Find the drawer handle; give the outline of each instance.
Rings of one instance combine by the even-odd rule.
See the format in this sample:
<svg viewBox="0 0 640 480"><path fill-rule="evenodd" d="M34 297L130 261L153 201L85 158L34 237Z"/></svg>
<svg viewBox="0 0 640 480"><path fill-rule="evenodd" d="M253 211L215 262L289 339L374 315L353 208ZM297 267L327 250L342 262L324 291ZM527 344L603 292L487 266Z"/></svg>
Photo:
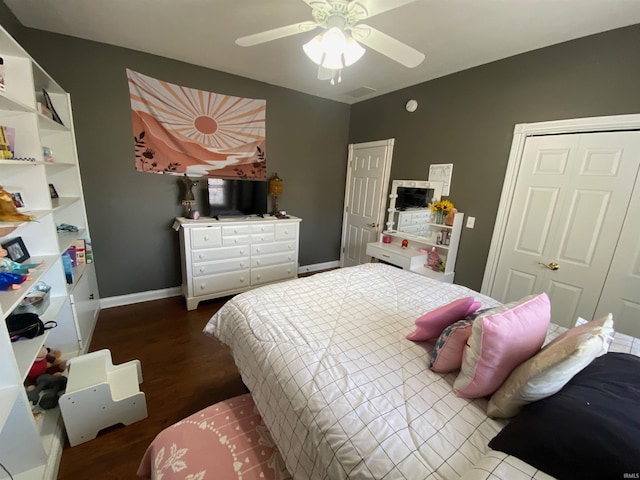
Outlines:
<svg viewBox="0 0 640 480"><path fill-rule="evenodd" d="M204 254L201 253L197 256L201 259L205 258L204 257Z"/></svg>
<svg viewBox="0 0 640 480"><path fill-rule="evenodd" d="M262 250L260 248L256 248L256 252L258 253Z"/></svg>
<svg viewBox="0 0 640 480"><path fill-rule="evenodd" d="M262 261L258 260L256 261L257 265L260 265L262 263L260 262Z"/></svg>
<svg viewBox="0 0 640 480"><path fill-rule="evenodd" d="M201 284L200 287L201 290L204 290L206 286L205 284Z"/></svg>
<svg viewBox="0 0 640 480"><path fill-rule="evenodd" d="M238 233L239 232L235 229L234 228L234 233Z"/></svg>
<svg viewBox="0 0 640 480"><path fill-rule="evenodd" d="M210 237L208 236L210 235L205 235L204 238L205 241L208 241Z"/></svg>
<svg viewBox="0 0 640 480"><path fill-rule="evenodd" d="M262 237L261 236L260 241L264 241L264 237Z"/></svg>
<svg viewBox="0 0 640 480"><path fill-rule="evenodd" d="M382 254L382 256L386 258L390 258L390 256L385 254Z"/></svg>
<svg viewBox="0 0 640 480"><path fill-rule="evenodd" d="M287 272L289 274L291 274L291 269L288 269Z"/></svg>
<svg viewBox="0 0 640 480"><path fill-rule="evenodd" d="M244 262L240 262L240 266L243 267L244 267Z"/></svg>
<svg viewBox="0 0 640 480"><path fill-rule="evenodd" d="M244 250L241 249L239 252L240 255L243 255L244 254Z"/></svg>
<svg viewBox="0 0 640 480"><path fill-rule="evenodd" d="M240 283L244 283L244 277L240 277Z"/></svg>
<svg viewBox="0 0 640 480"><path fill-rule="evenodd" d="M288 258L288 260L292 260L292 257L290 255L286 258Z"/></svg>
<svg viewBox="0 0 640 480"><path fill-rule="evenodd" d="M258 275L255 277L259 280L262 278L260 277L262 276Z"/></svg>
<svg viewBox="0 0 640 480"><path fill-rule="evenodd" d="M292 245L290 244L288 244L288 249L292 249Z"/></svg>
<svg viewBox="0 0 640 480"><path fill-rule="evenodd" d="M200 267L199 271L202 272L206 271L205 270L205 268L204 267Z"/></svg>

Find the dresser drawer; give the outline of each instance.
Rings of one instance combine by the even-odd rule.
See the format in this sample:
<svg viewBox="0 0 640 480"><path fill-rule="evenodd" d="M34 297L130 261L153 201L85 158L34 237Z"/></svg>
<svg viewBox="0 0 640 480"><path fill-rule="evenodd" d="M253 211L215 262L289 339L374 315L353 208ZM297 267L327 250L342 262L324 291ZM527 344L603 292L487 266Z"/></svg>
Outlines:
<svg viewBox="0 0 640 480"><path fill-rule="evenodd" d="M194 296L206 295L248 287L250 283L250 274L248 269L240 272L223 273L215 275L199 277L193 279L192 282Z"/></svg>
<svg viewBox="0 0 640 480"><path fill-rule="evenodd" d="M266 233L274 233L275 231L275 225L272 223L265 223L267 224L262 224L252 225L251 228L251 233L253 234Z"/></svg>
<svg viewBox="0 0 640 480"><path fill-rule="evenodd" d="M251 252L252 256L257 255L268 254L282 252L295 252L297 249L297 241L292 241L286 242L279 242L267 244L257 244L259 245L252 244L251 248Z"/></svg>
<svg viewBox="0 0 640 480"><path fill-rule="evenodd" d="M193 277L229 272L235 272L249 268L250 262L249 256L244 258L216 261L218 262L198 263L192 265Z"/></svg>
<svg viewBox="0 0 640 480"><path fill-rule="evenodd" d="M248 246L250 243L250 236L248 235L229 236L223 235L222 241L222 245L227 246Z"/></svg>
<svg viewBox="0 0 640 480"><path fill-rule="evenodd" d="M411 255L406 253L406 250L402 250L395 245L383 246L377 243L368 243L366 249L366 255L374 257L405 269L409 269L411 262Z"/></svg>
<svg viewBox="0 0 640 480"><path fill-rule="evenodd" d="M222 245L221 227L211 227L209 228L197 228L191 229L191 243L193 249L217 247Z"/></svg>
<svg viewBox="0 0 640 480"><path fill-rule="evenodd" d="M247 235L251 233L251 229L249 225L227 225L222 227L223 237L241 235Z"/></svg>
<svg viewBox="0 0 640 480"><path fill-rule="evenodd" d="M206 249L193 251L191 257L192 263L203 262L236 258L247 257L249 256L250 249L248 245L241 245L243 246L224 247L213 249Z"/></svg>
<svg viewBox="0 0 640 480"><path fill-rule="evenodd" d="M259 268L251 268L251 285L254 286L275 281L289 279L297 277L297 267L295 263L290 263L290 264Z"/></svg>
<svg viewBox="0 0 640 480"><path fill-rule="evenodd" d="M296 239L298 230L298 223L286 223L282 224L275 224L275 239L278 240Z"/></svg>
<svg viewBox="0 0 640 480"><path fill-rule="evenodd" d="M275 238L274 237L274 233L261 233L259 234L252 234L251 237L251 245L267 243L273 243Z"/></svg>
<svg viewBox="0 0 640 480"><path fill-rule="evenodd" d="M284 264L294 262L296 261L296 255L293 251L273 254L265 255L252 256L251 261L251 268Z"/></svg>

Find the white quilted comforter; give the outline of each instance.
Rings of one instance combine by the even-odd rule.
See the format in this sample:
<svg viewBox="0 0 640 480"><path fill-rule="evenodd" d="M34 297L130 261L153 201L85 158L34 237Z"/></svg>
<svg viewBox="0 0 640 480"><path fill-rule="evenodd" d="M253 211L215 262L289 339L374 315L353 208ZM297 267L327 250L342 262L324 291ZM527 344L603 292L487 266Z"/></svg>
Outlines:
<svg viewBox="0 0 640 480"><path fill-rule="evenodd" d="M497 468L509 479L551 478L518 460L490 450L487 445L505 423L487 417L485 399L469 400L456 397L452 390L455 374L445 375L434 373L427 368L431 346L426 343L418 344L405 339L405 335L413 330L415 317L460 297L473 296L487 308L499 304L492 299L461 286L442 283L381 264L366 264L263 287L238 295L224 305L207 324L205 331L230 346L243 379L284 458L289 472L297 479L457 479L467 473L469 478L491 477L491 468Z"/></svg>

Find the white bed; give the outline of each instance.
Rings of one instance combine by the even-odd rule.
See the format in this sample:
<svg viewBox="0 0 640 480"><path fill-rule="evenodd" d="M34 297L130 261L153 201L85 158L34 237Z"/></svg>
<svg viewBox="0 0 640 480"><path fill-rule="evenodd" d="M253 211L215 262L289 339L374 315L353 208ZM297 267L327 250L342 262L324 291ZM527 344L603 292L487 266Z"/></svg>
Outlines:
<svg viewBox="0 0 640 480"><path fill-rule="evenodd" d="M413 330L415 317L460 297L473 296L486 307L499 305L495 300L461 286L442 283L382 264L366 264L264 287L238 295L224 305L207 324L205 331L231 347L238 368L293 477L297 479L339 479L344 478L389 479L456 479L507 478L511 480L552 478L517 459L491 450L487 445L506 423L486 417L486 399L470 400L456 397L451 388L458 372L446 375L431 372L427 367L431 344L407 341L404 336ZM547 341L565 329L552 325Z"/></svg>

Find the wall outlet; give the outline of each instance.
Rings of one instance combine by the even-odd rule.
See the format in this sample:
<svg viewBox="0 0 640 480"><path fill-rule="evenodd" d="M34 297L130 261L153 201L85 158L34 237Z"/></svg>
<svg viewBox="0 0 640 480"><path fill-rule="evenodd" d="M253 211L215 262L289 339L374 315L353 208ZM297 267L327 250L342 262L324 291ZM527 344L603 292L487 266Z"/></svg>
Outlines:
<svg viewBox="0 0 640 480"><path fill-rule="evenodd" d="M474 228L475 224L475 217L467 217L466 227L472 229Z"/></svg>

